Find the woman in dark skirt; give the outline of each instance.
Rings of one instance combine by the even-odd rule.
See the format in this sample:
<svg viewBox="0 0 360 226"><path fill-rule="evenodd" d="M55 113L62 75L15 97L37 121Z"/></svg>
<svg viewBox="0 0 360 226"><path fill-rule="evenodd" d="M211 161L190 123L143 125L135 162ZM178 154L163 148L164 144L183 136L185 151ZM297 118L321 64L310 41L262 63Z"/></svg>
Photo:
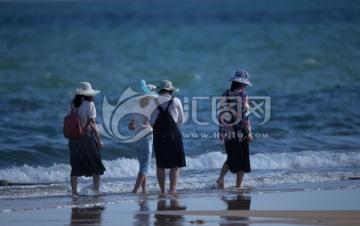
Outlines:
<svg viewBox="0 0 360 226"><path fill-rule="evenodd" d="M235 72L235 75L228 81L232 81L231 87L222 94L222 98L221 107L219 115L219 132L221 141L225 141L225 147L227 158L222 167L217 183L219 188L224 188L224 177L229 170L237 175L236 180L236 187L240 188L243 181L244 174L251 171L249 153L249 144L253 139L251 132L249 117L249 113L250 111L248 101L248 96L244 90L247 85L253 86L252 85L249 80L249 74L245 71L240 70Z"/></svg>
<svg viewBox="0 0 360 226"><path fill-rule="evenodd" d="M226 163L228 166L230 172L235 173L242 172L249 173L251 170L250 166L249 149L249 142L247 141L240 141L240 142L236 139L232 139L225 142L225 147L227 155Z"/></svg>
<svg viewBox="0 0 360 226"><path fill-rule="evenodd" d="M162 193L166 193L166 189L165 185L166 180L165 169L170 169L170 193L176 193L176 188L179 176L180 168L186 166L182 137L179 127L184 121L184 114L181 102L178 98L172 97L172 93L179 90L173 87L171 82L167 80L162 80L155 90L160 95L152 102L154 111L150 118L150 123L153 127L153 142L156 161L158 182ZM162 121L171 122L166 124L161 124ZM159 120L165 118L169 120Z"/></svg>
<svg viewBox="0 0 360 226"><path fill-rule="evenodd" d="M68 109L68 115L72 111L77 112L81 122L81 126L87 130L84 136L77 138L70 138L68 145L70 152L70 159L71 169L70 180L73 195L78 195L77 189L78 177L83 176L88 177L93 176L93 187L95 191L99 191L100 181L100 177L106 169L102 163L101 157L99 151L104 145L100 138L96 125L95 119L96 117L96 112L93 97L101 91L93 90L90 83L86 82L81 82L75 92L73 92L69 95L75 96Z"/></svg>

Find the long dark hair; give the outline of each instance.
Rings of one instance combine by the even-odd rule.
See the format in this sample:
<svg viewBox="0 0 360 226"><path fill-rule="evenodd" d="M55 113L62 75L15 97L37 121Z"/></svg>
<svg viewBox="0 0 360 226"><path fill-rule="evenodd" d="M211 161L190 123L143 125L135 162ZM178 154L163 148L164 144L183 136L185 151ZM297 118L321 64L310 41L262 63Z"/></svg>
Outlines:
<svg viewBox="0 0 360 226"><path fill-rule="evenodd" d="M241 84L242 83L236 82L233 81L231 85L230 91L231 89L232 93L233 91L240 88Z"/></svg>
<svg viewBox="0 0 360 226"><path fill-rule="evenodd" d="M159 94L166 93L170 94L171 96L173 92L172 90L161 89L159 92Z"/></svg>
<svg viewBox="0 0 360 226"><path fill-rule="evenodd" d="M241 83L233 81L230 88L230 92L231 90L232 92L236 90L237 89L239 89L243 87L246 87L246 84Z"/></svg>
<svg viewBox="0 0 360 226"><path fill-rule="evenodd" d="M92 96L76 95L73 100L72 102L75 108L78 108L81 104L83 100L84 99L90 102L94 102L94 98Z"/></svg>

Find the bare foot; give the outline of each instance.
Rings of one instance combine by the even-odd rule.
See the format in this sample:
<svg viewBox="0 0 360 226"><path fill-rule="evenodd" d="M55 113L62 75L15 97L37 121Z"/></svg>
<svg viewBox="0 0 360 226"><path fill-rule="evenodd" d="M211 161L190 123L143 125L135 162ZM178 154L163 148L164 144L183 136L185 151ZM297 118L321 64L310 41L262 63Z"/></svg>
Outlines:
<svg viewBox="0 0 360 226"><path fill-rule="evenodd" d="M220 177L216 182L218 186L218 188L223 189L224 189L224 179L220 179Z"/></svg>
<svg viewBox="0 0 360 226"><path fill-rule="evenodd" d="M160 198L165 198L166 197L166 193L159 193L158 196Z"/></svg>

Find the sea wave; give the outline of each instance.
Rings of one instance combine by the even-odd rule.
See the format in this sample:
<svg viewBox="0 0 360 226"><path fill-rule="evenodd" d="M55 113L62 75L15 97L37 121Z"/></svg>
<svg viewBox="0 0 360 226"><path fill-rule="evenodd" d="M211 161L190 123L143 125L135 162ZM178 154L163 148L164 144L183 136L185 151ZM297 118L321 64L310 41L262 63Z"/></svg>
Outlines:
<svg viewBox="0 0 360 226"><path fill-rule="evenodd" d="M356 170L360 165L360 157L359 152L354 151L350 152L342 151L302 151L304 152L286 153L258 153L251 156L251 160L252 170L283 170L283 171L320 169L350 167ZM37 166L30 166L26 164L19 167L13 167L0 170L0 179L7 180L16 183L53 183L67 181L71 170L70 164L55 164L49 167ZM226 158L226 154L218 151L185 158L187 165L182 171L203 171L220 169ZM136 159L122 158L114 160L104 160L104 164L107 169L103 177L111 179L133 177L137 176L139 163ZM152 176L156 175L155 162L153 158L149 174Z"/></svg>
<svg viewBox="0 0 360 226"><path fill-rule="evenodd" d="M243 185L247 188L254 189L259 192L267 191L319 189L338 188L342 187L349 188L354 187L354 180L360 178L360 158L357 151L348 152L322 151L304 151L293 153L258 153L251 156L252 172L247 175ZM13 167L0 170L1 185L0 190L0 199L10 199L65 196L71 194L69 176L71 169L70 164L55 164L49 167L24 165L20 167ZM210 152L201 155L186 157L187 166L182 168L178 186L178 191L187 192L198 190L207 190L217 188L216 181L223 163L226 159L226 155L221 152ZM129 193L133 188L138 171L138 160L129 158L120 158L112 161L104 160L104 164L107 169L101 180L101 192L108 194ZM91 178L82 177L79 182L78 190L80 195L90 196L94 194ZM156 178L155 160L153 158L148 179L148 190L153 193L159 190ZM226 188L231 188L235 186L235 177L232 173L225 177Z"/></svg>

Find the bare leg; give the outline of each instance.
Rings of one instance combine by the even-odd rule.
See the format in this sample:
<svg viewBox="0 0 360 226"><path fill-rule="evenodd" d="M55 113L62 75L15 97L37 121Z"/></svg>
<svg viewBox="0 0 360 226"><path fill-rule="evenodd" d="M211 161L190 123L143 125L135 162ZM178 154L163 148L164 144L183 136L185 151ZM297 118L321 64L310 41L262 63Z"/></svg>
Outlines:
<svg viewBox="0 0 360 226"><path fill-rule="evenodd" d="M240 172L237 172L236 184L236 188L241 188L241 187L243 180L244 176L244 172L238 171Z"/></svg>
<svg viewBox="0 0 360 226"><path fill-rule="evenodd" d="M166 189L165 182L166 181L165 174L165 168L157 168L157 178L161 191L161 193L165 194L166 193Z"/></svg>
<svg viewBox="0 0 360 226"><path fill-rule="evenodd" d="M216 182L217 182L218 187L222 189L224 188L224 178L226 174L229 170L229 166L225 163L227 162L225 162L222 167L219 178L218 178Z"/></svg>
<svg viewBox="0 0 360 226"><path fill-rule="evenodd" d="M100 180L101 174L95 175L94 173L93 178L93 188L95 191L99 191L100 184Z"/></svg>
<svg viewBox="0 0 360 226"><path fill-rule="evenodd" d="M145 174L139 172L137 178L136 182L133 189L132 193L138 193L138 190L143 183L144 179L146 178Z"/></svg>
<svg viewBox="0 0 360 226"><path fill-rule="evenodd" d="M78 180L77 176L72 176L71 175L70 180L72 191L72 195L78 195L77 188Z"/></svg>
<svg viewBox="0 0 360 226"><path fill-rule="evenodd" d="M169 176L170 178L170 193L176 193L176 187L178 182L179 174L179 167L174 167L176 168L172 168L171 167Z"/></svg>
<svg viewBox="0 0 360 226"><path fill-rule="evenodd" d="M142 189L143 193L147 193L147 184L146 186L147 182L147 176L145 175L144 174L144 178L141 185L142 185Z"/></svg>

